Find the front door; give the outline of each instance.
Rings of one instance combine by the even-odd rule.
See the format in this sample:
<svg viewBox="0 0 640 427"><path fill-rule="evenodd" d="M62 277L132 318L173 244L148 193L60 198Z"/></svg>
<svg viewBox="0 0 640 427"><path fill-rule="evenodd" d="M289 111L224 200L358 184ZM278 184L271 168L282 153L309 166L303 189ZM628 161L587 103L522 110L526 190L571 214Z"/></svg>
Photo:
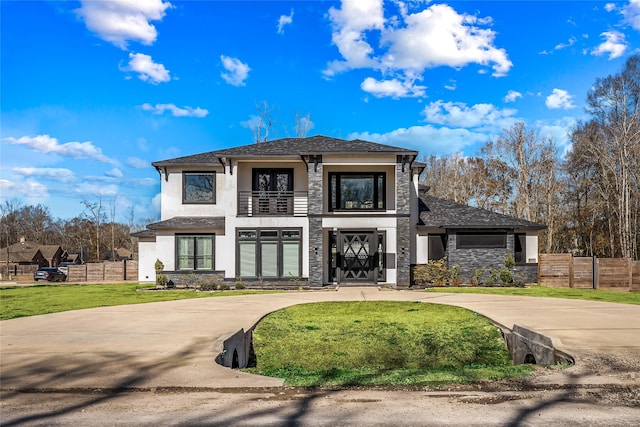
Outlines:
<svg viewBox="0 0 640 427"><path fill-rule="evenodd" d="M376 284L381 276L381 255L384 250L384 244L381 234L374 230L364 230L360 231L340 231L331 235L331 278L339 283L348 283L352 282Z"/></svg>

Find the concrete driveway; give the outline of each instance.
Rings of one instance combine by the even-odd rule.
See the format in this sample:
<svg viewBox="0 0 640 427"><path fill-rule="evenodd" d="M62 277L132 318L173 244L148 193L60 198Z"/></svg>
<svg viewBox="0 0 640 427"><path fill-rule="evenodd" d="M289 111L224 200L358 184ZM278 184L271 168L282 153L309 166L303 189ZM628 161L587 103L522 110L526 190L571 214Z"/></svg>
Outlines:
<svg viewBox="0 0 640 427"><path fill-rule="evenodd" d="M421 301L454 305L474 310L507 327L518 324L527 326L552 338L557 348L576 357L576 370L581 366L581 357L619 355L630 360L640 360L640 306L575 300L485 295L432 293L421 291L397 291L372 288L342 288L337 291L331 290L185 300L90 309L16 319L0 322L1 386L3 390L99 389L202 388L233 388L282 386L281 380L252 375L222 367L213 362L222 347L222 341L241 328L248 329L267 313L291 305L323 301L385 300ZM604 381L601 372L582 373L582 381ZM636 385L640 380L630 375L627 381Z"/></svg>

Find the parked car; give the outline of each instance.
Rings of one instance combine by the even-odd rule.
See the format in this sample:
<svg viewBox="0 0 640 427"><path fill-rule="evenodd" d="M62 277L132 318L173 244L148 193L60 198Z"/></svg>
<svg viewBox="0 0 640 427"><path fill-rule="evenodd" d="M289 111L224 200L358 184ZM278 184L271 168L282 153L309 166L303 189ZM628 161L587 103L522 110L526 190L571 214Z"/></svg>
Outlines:
<svg viewBox="0 0 640 427"><path fill-rule="evenodd" d="M66 281L67 275L58 269L53 267L40 267L34 274L34 279L36 282L40 279L50 281Z"/></svg>
<svg viewBox="0 0 640 427"><path fill-rule="evenodd" d="M67 276L68 276L68 266L72 265L76 265L76 263L75 262L65 261L59 264L57 268L61 271Z"/></svg>

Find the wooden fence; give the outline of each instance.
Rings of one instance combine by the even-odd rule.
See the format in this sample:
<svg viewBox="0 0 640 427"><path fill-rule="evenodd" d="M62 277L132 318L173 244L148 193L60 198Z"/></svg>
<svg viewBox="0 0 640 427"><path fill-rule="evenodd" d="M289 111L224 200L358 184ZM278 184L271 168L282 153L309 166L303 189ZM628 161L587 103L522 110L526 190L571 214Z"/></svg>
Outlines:
<svg viewBox="0 0 640 427"><path fill-rule="evenodd" d="M630 259L585 257L575 257L570 254L540 254L538 267L539 285L550 287L564 287L584 289L599 289L629 291L640 291L640 261L634 261Z"/></svg>
<svg viewBox="0 0 640 427"><path fill-rule="evenodd" d="M68 268L68 282L100 282L123 281L138 281L138 261L128 260L122 261L98 263L91 263L80 265L70 265Z"/></svg>

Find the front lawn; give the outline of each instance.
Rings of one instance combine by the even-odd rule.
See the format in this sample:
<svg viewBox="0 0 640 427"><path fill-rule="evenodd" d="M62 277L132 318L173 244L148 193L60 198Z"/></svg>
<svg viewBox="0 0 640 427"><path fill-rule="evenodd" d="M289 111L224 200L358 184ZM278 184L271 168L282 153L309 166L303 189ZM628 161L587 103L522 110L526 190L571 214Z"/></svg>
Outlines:
<svg viewBox="0 0 640 427"><path fill-rule="evenodd" d="M586 289L556 288L545 287L534 285L526 288L502 287L448 287L428 288L427 292L466 293L491 294L520 296L543 297L575 299L632 304L640 304L640 292L628 292Z"/></svg>
<svg viewBox="0 0 640 427"><path fill-rule="evenodd" d="M335 302L298 305L274 312L263 319L254 331L255 368L249 368L250 372L282 378L290 386L348 386L365 385L369 386L388 385L417 386L461 383L517 377L531 372L532 367L528 365L512 366L509 353L498 329L482 316L468 310L451 306L414 302L386 302Z"/></svg>
<svg viewBox="0 0 640 427"><path fill-rule="evenodd" d="M42 285L23 287L0 288L0 320L89 308L174 300L250 294L255 293L266 293L262 291L247 291L200 292L187 290L173 291L155 291L151 292L139 291L149 287L136 283L134 284L107 284L63 285L58 286Z"/></svg>

